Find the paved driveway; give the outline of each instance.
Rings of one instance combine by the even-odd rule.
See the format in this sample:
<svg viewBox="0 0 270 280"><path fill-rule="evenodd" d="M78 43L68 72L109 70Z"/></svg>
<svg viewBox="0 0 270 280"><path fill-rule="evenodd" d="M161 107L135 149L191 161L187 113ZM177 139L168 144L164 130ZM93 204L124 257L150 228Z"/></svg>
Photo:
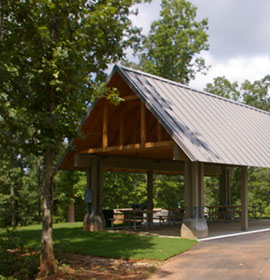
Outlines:
<svg viewBox="0 0 270 280"><path fill-rule="evenodd" d="M174 257L164 263L155 274L154 273L150 279L182 280L237 280L270 280L270 232L256 233L221 239L201 242L200 244L189 251Z"/></svg>

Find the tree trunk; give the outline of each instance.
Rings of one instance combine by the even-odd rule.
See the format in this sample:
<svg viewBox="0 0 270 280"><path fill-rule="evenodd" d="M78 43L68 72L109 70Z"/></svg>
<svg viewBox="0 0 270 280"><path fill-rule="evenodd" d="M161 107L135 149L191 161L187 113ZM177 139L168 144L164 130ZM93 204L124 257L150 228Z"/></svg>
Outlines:
<svg viewBox="0 0 270 280"><path fill-rule="evenodd" d="M14 192L14 188L13 183L14 177L13 177L11 182L10 185L10 207L11 221L11 225L14 229L16 227L15 214L15 209Z"/></svg>
<svg viewBox="0 0 270 280"><path fill-rule="evenodd" d="M45 153L45 183L44 190L43 213L43 225L41 243L40 266L40 276L44 276L48 274L55 274L57 271L57 263L53 251L52 227L52 215L53 193L53 161L54 155L53 151L51 147L47 147Z"/></svg>
<svg viewBox="0 0 270 280"><path fill-rule="evenodd" d="M74 196L72 193L70 196L70 199L68 207L68 214L67 221L70 223L75 222L75 217L74 202Z"/></svg>
<svg viewBox="0 0 270 280"><path fill-rule="evenodd" d="M41 164L40 157L38 157L37 160L37 177L38 187L37 191L38 195L38 200L37 204L38 203L37 207L38 211L38 222L40 223L42 219L41 216L41 210L42 212L41 205L42 188L42 181L41 177L42 179L41 172Z"/></svg>

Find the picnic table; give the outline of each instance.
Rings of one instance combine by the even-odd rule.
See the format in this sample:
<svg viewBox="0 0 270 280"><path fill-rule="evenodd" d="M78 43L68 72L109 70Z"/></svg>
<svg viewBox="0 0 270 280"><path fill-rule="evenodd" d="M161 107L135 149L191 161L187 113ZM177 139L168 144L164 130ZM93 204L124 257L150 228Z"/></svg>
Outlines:
<svg viewBox="0 0 270 280"><path fill-rule="evenodd" d="M211 221L218 219L222 219L225 221L234 221L240 218L241 216L241 205L215 205L213 206L204 206L208 209L207 214L207 218ZM249 212L251 215L252 219L257 219L257 212L261 213L260 214L260 218L262 215L262 210L260 206L261 205L249 205Z"/></svg>

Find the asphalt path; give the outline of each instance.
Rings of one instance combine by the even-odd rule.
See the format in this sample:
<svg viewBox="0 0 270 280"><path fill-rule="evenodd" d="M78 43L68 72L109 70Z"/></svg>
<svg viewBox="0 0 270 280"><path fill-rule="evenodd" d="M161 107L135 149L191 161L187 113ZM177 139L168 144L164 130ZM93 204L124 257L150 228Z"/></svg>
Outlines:
<svg viewBox="0 0 270 280"><path fill-rule="evenodd" d="M163 263L157 271L151 276L151 280L163 279L170 280L255 280L270 280L270 231L266 232L263 232L237 236L226 238L201 242L190 250L174 257Z"/></svg>

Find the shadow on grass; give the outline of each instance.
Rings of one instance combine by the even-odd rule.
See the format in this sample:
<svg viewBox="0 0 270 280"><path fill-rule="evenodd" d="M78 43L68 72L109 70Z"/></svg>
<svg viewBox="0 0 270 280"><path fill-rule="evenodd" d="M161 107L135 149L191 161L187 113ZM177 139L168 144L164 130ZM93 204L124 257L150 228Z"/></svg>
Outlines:
<svg viewBox="0 0 270 280"><path fill-rule="evenodd" d="M89 255L118 258L130 258L142 255L145 250L147 251L153 249L154 245L152 241L153 237L139 236L132 234L111 233L105 232L86 232L79 228L67 228L63 227L53 229L53 239L57 249L59 248L69 252ZM25 246L29 248L38 249L40 246L41 230L37 229L28 230L22 229L19 232Z"/></svg>
<svg viewBox="0 0 270 280"><path fill-rule="evenodd" d="M55 248L61 252L66 252L103 257L133 259L146 259L165 260L172 256L180 253L191 248L196 242L190 240L166 238L161 238L154 236L139 236L135 234L129 234L105 232L89 232L83 231L81 225L78 224L73 226L65 224L60 225L56 225L53 230L53 237ZM36 249L40 249L40 243L41 231L40 227L31 226L28 228L22 228L18 231L22 237L24 246L28 248Z"/></svg>

